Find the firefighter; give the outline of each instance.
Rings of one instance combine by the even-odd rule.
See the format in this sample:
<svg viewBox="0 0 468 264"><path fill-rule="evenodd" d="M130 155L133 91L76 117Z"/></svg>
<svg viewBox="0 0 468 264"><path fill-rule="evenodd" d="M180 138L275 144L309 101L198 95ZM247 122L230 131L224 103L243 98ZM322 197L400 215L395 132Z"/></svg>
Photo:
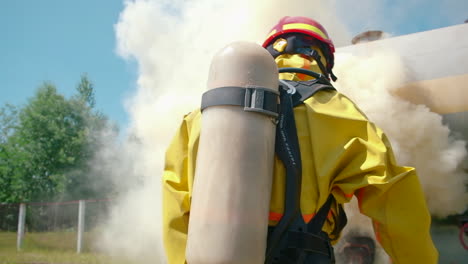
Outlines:
<svg viewBox="0 0 468 264"><path fill-rule="evenodd" d="M269 225L265 263L334 263L332 244L337 241L346 220L342 206L354 196L358 198L360 211L372 219L377 238L394 263L437 263L438 254L430 235L430 216L416 172L414 168L400 166L396 163L392 148L385 134L363 114L351 100L334 89L330 82L337 79L332 72L335 48L325 29L316 21L305 17L284 17L274 26L263 45L274 58L280 71L281 88L287 91L294 105L292 117L300 164L292 164L278 151L275 156L270 204ZM169 263L174 264L184 263L191 203L191 196L200 127L201 111L195 110L184 117L183 122L167 151L163 182L163 240ZM219 184L224 184L221 178Z"/></svg>

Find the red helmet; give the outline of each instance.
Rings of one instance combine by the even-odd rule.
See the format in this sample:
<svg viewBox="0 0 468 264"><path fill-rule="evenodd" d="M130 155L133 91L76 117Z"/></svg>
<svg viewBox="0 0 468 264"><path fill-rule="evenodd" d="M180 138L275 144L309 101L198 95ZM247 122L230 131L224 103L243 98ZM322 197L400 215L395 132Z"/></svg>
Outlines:
<svg viewBox="0 0 468 264"><path fill-rule="evenodd" d="M273 27L267 38L263 44L264 49L274 40L278 37L284 34L291 33L301 33L312 37L322 42L328 47L328 51L325 50L326 55L328 58L329 62L327 67L330 69L333 67L335 47L332 41L329 37L325 29L321 24L314 20L306 17L297 16L293 17L285 16L280 20L278 24Z"/></svg>

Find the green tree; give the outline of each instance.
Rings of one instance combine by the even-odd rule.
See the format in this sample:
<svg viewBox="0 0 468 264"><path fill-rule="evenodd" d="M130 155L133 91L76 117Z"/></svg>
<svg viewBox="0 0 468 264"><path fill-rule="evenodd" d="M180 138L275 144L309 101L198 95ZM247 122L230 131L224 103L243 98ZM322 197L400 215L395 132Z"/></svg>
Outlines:
<svg viewBox="0 0 468 264"><path fill-rule="evenodd" d="M94 89L93 85L89 80L86 74L85 74L81 76L81 79L79 85L77 86L78 96L78 100L79 100L86 103L91 109L95 107L95 102Z"/></svg>
<svg viewBox="0 0 468 264"><path fill-rule="evenodd" d="M12 140L17 148L17 152L22 152L25 159L19 161L25 170L22 174L20 186L17 186L17 191L24 195L22 198L27 200L50 199L57 193L63 192L65 181L65 172L72 168L77 159L80 155L80 147L85 136L80 128L82 119L79 113L74 112L71 105L62 95L58 94L56 89L51 83L46 83L38 89L36 94L20 112L19 117L20 125L13 136Z"/></svg>
<svg viewBox="0 0 468 264"><path fill-rule="evenodd" d="M101 190L95 189L90 172L91 161L97 148L99 131L109 127L109 122L104 115L94 110L95 102L93 85L85 75L83 75L76 89L78 93L69 99L58 93L54 85L50 83L45 83L39 87L36 93L17 114L17 119L13 118L13 114L7 115L2 112L3 119L11 120L10 123L2 121L2 144L0 150L0 154L3 161L0 164L0 187L4 187L0 193L0 201L8 201L13 202L50 200L59 198L70 199L95 198ZM12 124L16 125L11 130Z"/></svg>
<svg viewBox="0 0 468 264"><path fill-rule="evenodd" d="M76 166L72 169L68 171L67 180L64 193L65 195L64 199L101 198L111 191L112 185L107 182L108 177L100 177L103 175L96 175L96 171L92 169L95 154L102 146L102 132L110 129L115 131L118 129L110 123L107 117L100 112L94 109L95 104L94 89L92 82L90 82L86 75L83 75L77 87L77 94L70 99L70 103L75 112L79 114L82 118L80 126L85 136L86 140L82 142L80 155L76 161ZM114 135L112 132L106 135Z"/></svg>
<svg viewBox="0 0 468 264"><path fill-rule="evenodd" d="M10 136L13 134L18 123L18 112L16 107L7 103L4 107L0 108L0 202L7 202L11 201L14 194L11 187L15 179L15 174L20 168L16 169L15 166L16 165L13 161L15 160L15 156L12 150L13 149L9 141Z"/></svg>
<svg viewBox="0 0 468 264"><path fill-rule="evenodd" d="M12 134L16 127L18 122L18 112L17 108L13 105L9 104L4 105L6 106L0 108L0 144L5 143L6 143L9 137Z"/></svg>

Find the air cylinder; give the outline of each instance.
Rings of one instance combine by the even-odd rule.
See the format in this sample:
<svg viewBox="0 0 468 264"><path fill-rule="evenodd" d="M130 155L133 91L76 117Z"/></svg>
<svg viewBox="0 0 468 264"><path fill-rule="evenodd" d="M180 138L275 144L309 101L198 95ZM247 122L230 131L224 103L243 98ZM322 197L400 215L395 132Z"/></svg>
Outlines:
<svg viewBox="0 0 468 264"><path fill-rule="evenodd" d="M218 105L203 109L200 135L191 201L186 258L188 264L227 264L242 263L263 264L265 257L269 208L272 184L276 126L273 117L254 111L245 111L243 107L230 105ZM247 42L235 42L220 50L212 60L207 84L208 90L223 87L233 86L246 88L251 87L261 87L278 93L278 69L271 55L258 44Z"/></svg>

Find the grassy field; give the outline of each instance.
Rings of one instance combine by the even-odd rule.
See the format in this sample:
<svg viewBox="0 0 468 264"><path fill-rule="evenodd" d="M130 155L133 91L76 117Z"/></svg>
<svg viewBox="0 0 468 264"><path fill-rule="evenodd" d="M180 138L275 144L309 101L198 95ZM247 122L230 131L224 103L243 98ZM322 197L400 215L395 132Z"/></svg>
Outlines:
<svg viewBox="0 0 468 264"><path fill-rule="evenodd" d="M79 254L76 253L76 232L29 233L25 235L22 250L18 252L16 248L16 233L10 232L0 232L0 263L3 264L112 264L138 264L129 261L101 254L92 248L93 234L86 233L84 238L83 253Z"/></svg>

